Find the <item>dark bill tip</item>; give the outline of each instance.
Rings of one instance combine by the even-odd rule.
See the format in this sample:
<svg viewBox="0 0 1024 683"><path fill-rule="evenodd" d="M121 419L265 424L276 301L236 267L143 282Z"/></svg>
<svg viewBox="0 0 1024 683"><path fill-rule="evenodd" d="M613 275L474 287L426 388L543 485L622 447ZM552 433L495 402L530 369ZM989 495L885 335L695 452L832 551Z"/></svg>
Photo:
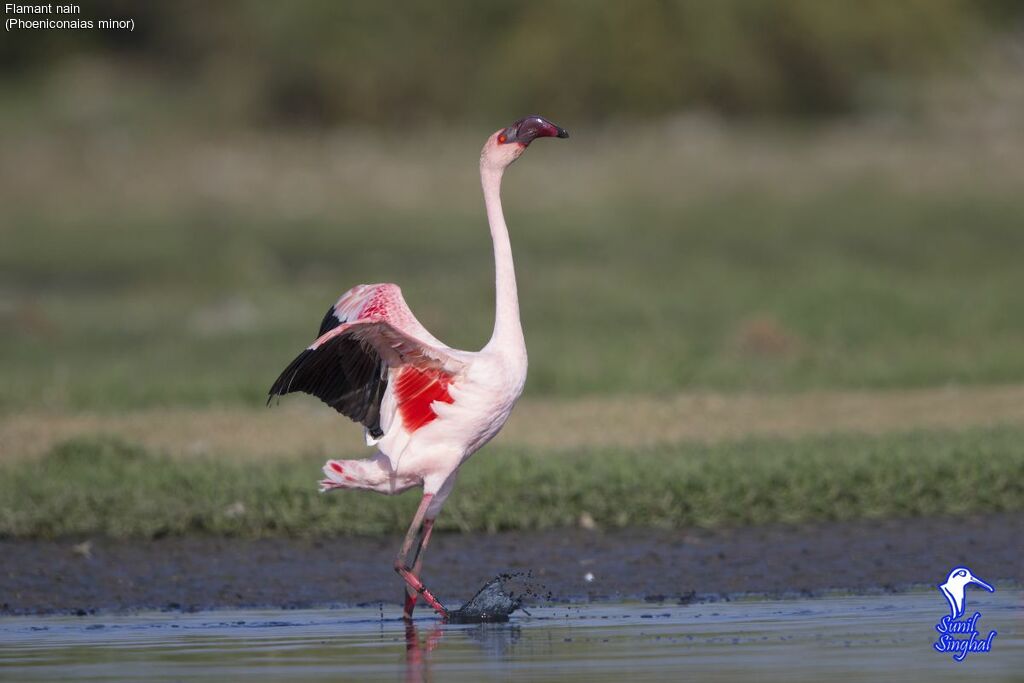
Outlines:
<svg viewBox="0 0 1024 683"><path fill-rule="evenodd" d="M504 131L508 142L516 142L526 145L540 137L547 137L568 138L569 134L566 130L556 125L543 117L536 115L531 115L517 121Z"/></svg>

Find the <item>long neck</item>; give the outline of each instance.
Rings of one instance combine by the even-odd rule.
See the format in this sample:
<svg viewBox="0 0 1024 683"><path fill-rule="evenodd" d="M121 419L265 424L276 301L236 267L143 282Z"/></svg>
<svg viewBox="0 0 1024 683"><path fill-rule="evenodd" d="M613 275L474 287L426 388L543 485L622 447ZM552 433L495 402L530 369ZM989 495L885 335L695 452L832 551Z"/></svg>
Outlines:
<svg viewBox="0 0 1024 683"><path fill-rule="evenodd" d="M500 347L504 350L525 352L525 344L521 325L515 272L509 236L501 205L500 190L503 170L481 164L481 178L487 215L493 243L496 277L496 308L494 330L487 347Z"/></svg>

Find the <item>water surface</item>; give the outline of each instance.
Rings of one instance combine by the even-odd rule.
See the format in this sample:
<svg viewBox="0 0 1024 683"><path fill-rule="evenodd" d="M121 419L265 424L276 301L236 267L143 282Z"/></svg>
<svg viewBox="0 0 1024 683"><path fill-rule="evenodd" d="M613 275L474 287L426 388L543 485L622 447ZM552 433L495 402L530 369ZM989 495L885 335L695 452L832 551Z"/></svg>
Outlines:
<svg viewBox="0 0 1024 683"><path fill-rule="evenodd" d="M999 631L991 654L972 654L961 664L933 650L934 626L947 608L937 590L875 596L844 596L789 600L752 600L695 604L600 603L530 608L530 616L519 612L507 624L443 625L425 614L408 628L392 606L319 610L260 610L89 616L7 617L0 619L0 679L26 681L103 680L322 680L326 681L423 680L450 681L513 680L605 681L702 680L835 680L1024 681L1024 591L1001 590L994 594L971 593L969 609L981 611L980 629Z"/></svg>

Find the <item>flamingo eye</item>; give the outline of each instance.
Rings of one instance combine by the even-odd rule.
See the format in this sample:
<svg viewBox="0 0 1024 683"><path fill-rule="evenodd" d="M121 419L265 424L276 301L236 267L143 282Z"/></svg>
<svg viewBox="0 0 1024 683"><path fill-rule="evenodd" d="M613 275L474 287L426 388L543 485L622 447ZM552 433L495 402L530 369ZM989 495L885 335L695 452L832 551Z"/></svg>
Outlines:
<svg viewBox="0 0 1024 683"><path fill-rule="evenodd" d="M497 139L497 141L501 144L505 144L507 141L507 137L504 133L500 133Z"/></svg>

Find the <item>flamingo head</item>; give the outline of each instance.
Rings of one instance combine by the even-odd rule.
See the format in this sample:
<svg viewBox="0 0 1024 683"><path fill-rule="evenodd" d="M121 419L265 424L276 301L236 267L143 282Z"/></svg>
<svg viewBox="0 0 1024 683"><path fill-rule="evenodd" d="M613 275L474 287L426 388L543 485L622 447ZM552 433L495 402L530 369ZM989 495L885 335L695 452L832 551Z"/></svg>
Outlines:
<svg viewBox="0 0 1024 683"><path fill-rule="evenodd" d="M545 137L568 138L569 132L537 114L522 118L507 127L499 130L490 136L482 151L481 162L493 167L504 168L520 157L529 144L538 138Z"/></svg>

